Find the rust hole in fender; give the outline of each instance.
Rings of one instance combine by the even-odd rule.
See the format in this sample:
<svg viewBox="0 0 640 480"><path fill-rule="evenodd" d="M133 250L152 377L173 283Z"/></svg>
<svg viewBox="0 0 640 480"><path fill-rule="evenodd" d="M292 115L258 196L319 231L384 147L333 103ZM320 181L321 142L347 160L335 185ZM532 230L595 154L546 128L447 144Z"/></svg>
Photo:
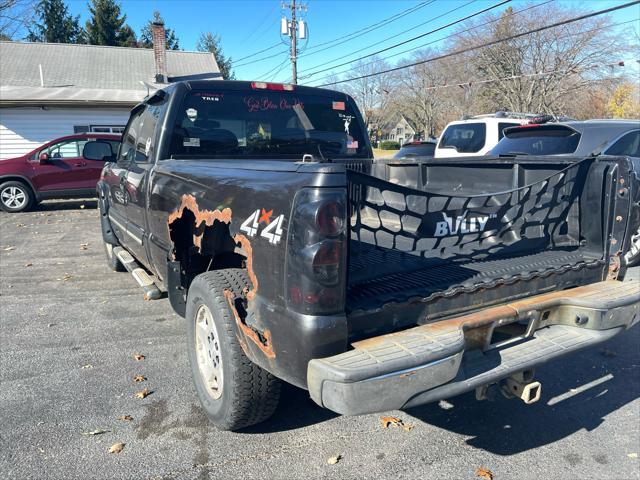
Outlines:
<svg viewBox="0 0 640 480"><path fill-rule="evenodd" d="M243 294L246 298L246 306L242 297L235 297L232 292L225 290L224 294L228 302L239 330L247 338L257 345L268 358L276 358L272 347L271 336L269 330L260 331L246 324L246 317L251 311L253 301L258 289L258 280L253 268L253 248L248 238L239 234L232 236L229 229L232 218L232 211L229 207L213 210L201 209L194 194L183 194L179 207L168 216L167 225L173 248L171 254L172 260L180 261L188 285L197 274L213 269L226 268L245 268L251 285ZM248 354L246 342L238 338L243 351Z"/></svg>

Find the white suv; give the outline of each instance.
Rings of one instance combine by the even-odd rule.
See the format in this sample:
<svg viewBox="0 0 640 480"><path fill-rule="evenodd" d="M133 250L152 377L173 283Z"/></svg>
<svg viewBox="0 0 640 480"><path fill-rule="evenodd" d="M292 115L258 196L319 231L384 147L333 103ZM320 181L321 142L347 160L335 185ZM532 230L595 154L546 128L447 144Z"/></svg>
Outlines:
<svg viewBox="0 0 640 480"><path fill-rule="evenodd" d="M440 137L435 152L434 158L474 156L486 155L498 142L502 137L504 128L525 124L536 115L531 114L521 114L509 112L498 112L494 114L476 116L463 120L451 122L447 125Z"/></svg>

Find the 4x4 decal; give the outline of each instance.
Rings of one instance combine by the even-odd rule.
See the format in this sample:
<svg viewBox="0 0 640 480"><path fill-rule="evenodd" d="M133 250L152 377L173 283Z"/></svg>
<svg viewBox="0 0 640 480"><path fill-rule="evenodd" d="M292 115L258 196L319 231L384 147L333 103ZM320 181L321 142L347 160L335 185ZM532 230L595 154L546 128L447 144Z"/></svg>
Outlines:
<svg viewBox="0 0 640 480"><path fill-rule="evenodd" d="M271 244L276 245L280 242L283 234L282 226L284 219L284 213L271 220L273 210L267 211L265 208L255 210L240 226L240 231L244 232L250 237L254 237L258 232L262 223L267 224L260 233L260 236L267 239Z"/></svg>

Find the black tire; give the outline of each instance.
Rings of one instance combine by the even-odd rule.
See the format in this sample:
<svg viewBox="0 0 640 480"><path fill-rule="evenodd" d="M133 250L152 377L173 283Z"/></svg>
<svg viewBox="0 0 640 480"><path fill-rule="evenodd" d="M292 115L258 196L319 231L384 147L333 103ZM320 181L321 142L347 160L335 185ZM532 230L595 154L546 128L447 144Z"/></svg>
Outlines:
<svg viewBox="0 0 640 480"><path fill-rule="evenodd" d="M199 275L194 279L189 288L186 309L187 350L197 394L202 406L211 422L221 430L238 430L261 422L269 418L275 411L280 397L281 381L249 360L244 353L236 337L235 319L223 292L227 289L239 297L250 285L247 275L243 269L227 269L207 272ZM206 383L198 362L198 349L196 345L196 323L198 313L209 309L218 339L218 361L221 366L221 392L216 393ZM207 353L211 358L211 349ZM210 360L214 366L216 361Z"/></svg>
<svg viewBox="0 0 640 480"><path fill-rule="evenodd" d="M0 184L0 208L6 212L14 213L28 210L34 204L35 196L30 187L26 184L20 181L8 181Z"/></svg>
<svg viewBox="0 0 640 480"><path fill-rule="evenodd" d="M104 245L106 258L107 260L107 264L112 271L119 272L124 272L127 270L114 253L113 250L114 246L108 243L103 241Z"/></svg>

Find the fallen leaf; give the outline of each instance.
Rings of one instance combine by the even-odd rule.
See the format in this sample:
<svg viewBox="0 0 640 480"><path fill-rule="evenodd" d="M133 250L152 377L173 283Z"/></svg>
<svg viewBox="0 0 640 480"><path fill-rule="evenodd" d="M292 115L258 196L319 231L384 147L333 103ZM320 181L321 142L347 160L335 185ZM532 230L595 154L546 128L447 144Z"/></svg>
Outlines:
<svg viewBox="0 0 640 480"><path fill-rule="evenodd" d="M390 426L401 427L404 431L409 432L414 428L414 424L406 424L400 419L396 417L386 417L382 416L384 417L380 417L380 421L383 428L387 428Z"/></svg>
<svg viewBox="0 0 640 480"><path fill-rule="evenodd" d="M108 450L109 453L120 453L123 449L125 445L124 443L115 443L117 444L113 444Z"/></svg>
<svg viewBox="0 0 640 480"><path fill-rule="evenodd" d="M84 203L83 205L82 203L80 206L80 209L84 209L85 207Z"/></svg>
<svg viewBox="0 0 640 480"><path fill-rule="evenodd" d="M338 463L342 458L343 457L339 454L334 456L333 456L328 459L327 462L330 465L334 465Z"/></svg>
<svg viewBox="0 0 640 480"><path fill-rule="evenodd" d="M145 389L134 394L134 397L138 398L143 399L152 393L154 393L146 388Z"/></svg>
<svg viewBox="0 0 640 480"><path fill-rule="evenodd" d="M133 421L133 417L129 415L124 415L119 417L118 416L118 420L125 421Z"/></svg>
<svg viewBox="0 0 640 480"><path fill-rule="evenodd" d="M14 246L8 246L4 248L4 251L10 251L15 250L16 247Z"/></svg>
<svg viewBox="0 0 640 480"><path fill-rule="evenodd" d="M103 434L109 432L108 430L101 429L97 429L90 432L84 432L81 434L91 436Z"/></svg>
<svg viewBox="0 0 640 480"><path fill-rule="evenodd" d="M138 382L143 382L147 380L143 375L137 375L133 377L133 381L137 383Z"/></svg>
<svg viewBox="0 0 640 480"><path fill-rule="evenodd" d="M29 267L33 266L33 263L29 262L25 264L24 267Z"/></svg>
<svg viewBox="0 0 640 480"><path fill-rule="evenodd" d="M92 369L93 367L93 365L89 364L82 366L81 369Z"/></svg>
<svg viewBox="0 0 640 480"><path fill-rule="evenodd" d="M634 453L636 452L632 453L627 454L627 456L630 458L634 458L632 459L638 458L638 453Z"/></svg>
<svg viewBox="0 0 640 480"><path fill-rule="evenodd" d="M49 328L56 325L55 323L48 323L47 327L49 327Z"/></svg>
<svg viewBox="0 0 640 480"><path fill-rule="evenodd" d="M145 359L146 357L147 356L140 354L136 353L134 354L134 358L136 361L140 361Z"/></svg>
<svg viewBox="0 0 640 480"><path fill-rule="evenodd" d="M65 282L70 280L70 279L74 277L71 274L65 273L61 280Z"/></svg>
<svg viewBox="0 0 640 480"><path fill-rule="evenodd" d="M88 243L82 243L80 246L80 250L87 250L88 248Z"/></svg>
<svg viewBox="0 0 640 480"><path fill-rule="evenodd" d="M493 474L490 470L483 468L477 468L475 473L477 477L484 478L482 479L489 480L493 480Z"/></svg>

